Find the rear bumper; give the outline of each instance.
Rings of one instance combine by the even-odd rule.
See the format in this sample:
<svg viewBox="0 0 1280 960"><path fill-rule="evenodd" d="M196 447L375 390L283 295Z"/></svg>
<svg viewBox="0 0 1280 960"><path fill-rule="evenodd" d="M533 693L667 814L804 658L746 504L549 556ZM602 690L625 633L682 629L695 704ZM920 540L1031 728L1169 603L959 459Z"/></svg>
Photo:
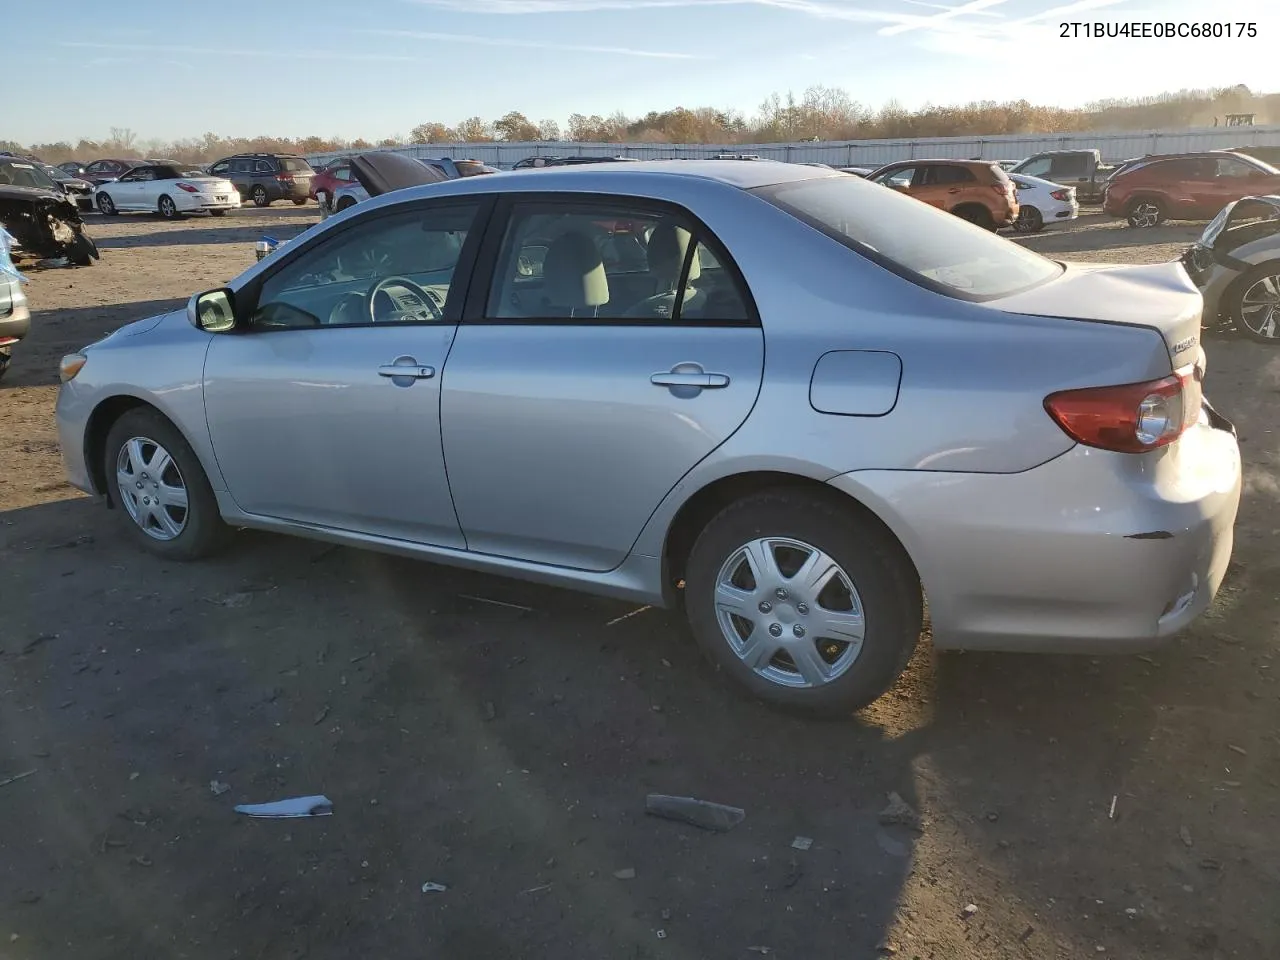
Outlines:
<svg viewBox="0 0 1280 960"><path fill-rule="evenodd" d="M1241 482L1239 451L1233 431L1210 426L1205 416L1183 438L1160 453L1138 457L1077 446L1056 459L1024 473L1010 475L867 471L844 475L830 482L877 511L901 539L917 566L927 596L935 647L1052 652L1113 652L1149 648L1184 628L1207 608L1217 592L1230 560Z"/></svg>
<svg viewBox="0 0 1280 960"><path fill-rule="evenodd" d="M218 209L239 209L242 203L239 195L234 189L223 195L194 194L182 193L182 197L175 197L175 203L178 209L185 212ZM223 196L224 200L217 200L215 196Z"/></svg>

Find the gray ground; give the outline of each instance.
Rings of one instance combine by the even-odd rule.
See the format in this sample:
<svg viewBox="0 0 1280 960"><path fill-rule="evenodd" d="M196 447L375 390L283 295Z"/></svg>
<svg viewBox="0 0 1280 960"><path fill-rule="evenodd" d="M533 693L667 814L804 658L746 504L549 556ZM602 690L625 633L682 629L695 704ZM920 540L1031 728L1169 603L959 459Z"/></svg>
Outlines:
<svg viewBox="0 0 1280 960"><path fill-rule="evenodd" d="M802 723L741 700L717 681L673 617L592 598L296 540L247 534L215 562L176 566L139 553L117 536L117 519L63 485L52 419L58 357L126 321L167 308L247 267L259 235L289 236L315 219L315 208L279 208L169 225L142 216L92 222L104 259L93 268L35 273L30 289L36 324L0 391L0 823L0 957L17 958L673 957L867 958L1112 957L1163 959L1280 956L1279 743L1277 485L1280 354L1246 342L1210 341L1208 394L1240 427L1247 482L1234 565L1219 603L1189 635L1153 656L1104 659L919 653L897 689L854 720ZM1025 242L1056 257L1130 262L1170 259L1200 229L1191 225L1132 232L1093 215ZM746 822L725 835L644 817L645 793L692 794L745 807ZM332 818L269 822L234 816L232 804L323 792L335 803ZM877 823L891 790L922 814L921 832Z"/></svg>

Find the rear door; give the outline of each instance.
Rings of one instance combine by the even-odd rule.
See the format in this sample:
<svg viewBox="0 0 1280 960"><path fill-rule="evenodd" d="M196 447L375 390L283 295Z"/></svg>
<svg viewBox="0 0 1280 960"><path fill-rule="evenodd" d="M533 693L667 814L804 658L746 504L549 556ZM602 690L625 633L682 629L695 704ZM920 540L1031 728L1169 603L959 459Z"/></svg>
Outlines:
<svg viewBox="0 0 1280 960"><path fill-rule="evenodd" d="M1214 185L1214 210L1205 212L1206 216L1215 215L1225 205L1253 193L1267 193L1267 187L1280 186L1280 177L1271 178L1260 168L1239 157L1220 157L1215 160L1216 174Z"/></svg>
<svg viewBox="0 0 1280 960"><path fill-rule="evenodd" d="M1085 153L1065 153L1053 157L1048 175L1042 177L1060 185L1076 187L1078 191L1088 193L1092 179L1091 158Z"/></svg>
<svg viewBox="0 0 1280 960"><path fill-rule="evenodd" d="M631 198L523 194L500 203L444 375L441 414L444 452L455 506L469 550L527 561L601 572L621 564L652 512L681 477L728 438L750 413L760 386L764 338L751 300L734 265L717 240L686 211L657 202Z"/></svg>

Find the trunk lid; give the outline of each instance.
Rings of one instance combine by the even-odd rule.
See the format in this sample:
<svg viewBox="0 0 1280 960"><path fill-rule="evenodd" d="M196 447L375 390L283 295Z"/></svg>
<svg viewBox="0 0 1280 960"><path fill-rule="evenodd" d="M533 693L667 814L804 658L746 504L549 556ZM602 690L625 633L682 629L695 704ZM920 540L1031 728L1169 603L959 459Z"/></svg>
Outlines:
<svg viewBox="0 0 1280 960"><path fill-rule="evenodd" d="M1172 370L1203 361L1200 339L1203 299L1178 260L1163 263L1126 266L1103 264L1066 264L1064 273L1055 280L1032 289L993 301L989 305L1008 312L1147 327L1160 333L1168 350Z"/></svg>
<svg viewBox="0 0 1280 960"><path fill-rule="evenodd" d="M225 194L230 193L233 189L232 181L219 177L203 176L205 177L183 177L181 181L198 187L202 193Z"/></svg>

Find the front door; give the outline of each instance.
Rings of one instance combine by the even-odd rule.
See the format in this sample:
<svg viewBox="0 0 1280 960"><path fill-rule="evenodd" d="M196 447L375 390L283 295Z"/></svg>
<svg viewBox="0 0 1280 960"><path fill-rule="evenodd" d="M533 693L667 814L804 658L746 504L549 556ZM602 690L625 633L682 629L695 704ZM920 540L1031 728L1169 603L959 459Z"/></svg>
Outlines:
<svg viewBox="0 0 1280 960"><path fill-rule="evenodd" d="M444 450L455 507L471 551L600 572L620 565L655 508L684 475L730 436L748 416L760 388L764 338L748 295L718 242L681 211L642 200L553 196L524 199L500 207L482 263L493 262L488 291L474 290L445 370L441 412Z"/></svg>
<svg viewBox="0 0 1280 960"><path fill-rule="evenodd" d="M248 514L420 543L464 547L448 490L439 432L440 382L461 307L479 202L471 198L454 202L436 201L363 217L328 232L294 253L282 251L280 264L238 295L238 321L245 329L213 337L205 367L205 404L214 453L231 497Z"/></svg>

